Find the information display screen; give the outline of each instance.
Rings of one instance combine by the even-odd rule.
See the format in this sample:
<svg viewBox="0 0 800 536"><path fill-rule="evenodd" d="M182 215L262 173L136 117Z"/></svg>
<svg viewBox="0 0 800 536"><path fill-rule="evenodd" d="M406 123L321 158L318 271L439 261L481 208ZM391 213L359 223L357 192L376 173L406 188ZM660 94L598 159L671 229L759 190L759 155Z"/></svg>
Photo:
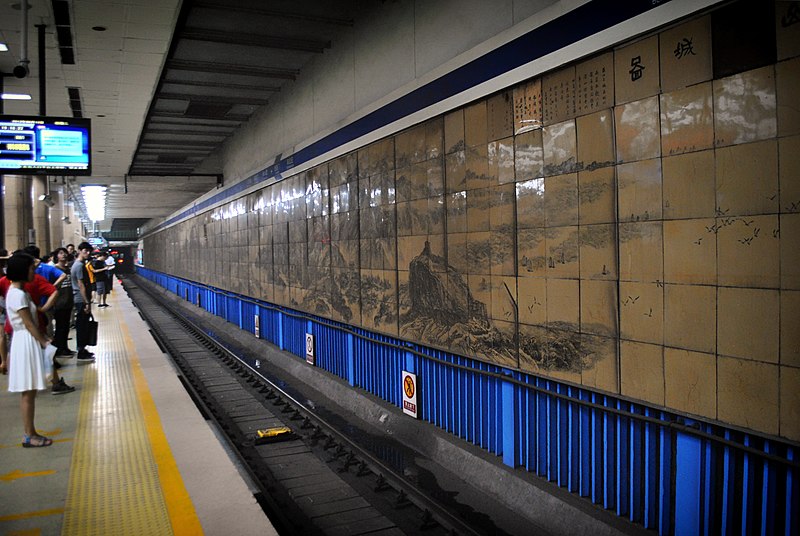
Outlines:
<svg viewBox="0 0 800 536"><path fill-rule="evenodd" d="M51 117L0 115L0 173L16 174L91 175L91 119Z"/></svg>

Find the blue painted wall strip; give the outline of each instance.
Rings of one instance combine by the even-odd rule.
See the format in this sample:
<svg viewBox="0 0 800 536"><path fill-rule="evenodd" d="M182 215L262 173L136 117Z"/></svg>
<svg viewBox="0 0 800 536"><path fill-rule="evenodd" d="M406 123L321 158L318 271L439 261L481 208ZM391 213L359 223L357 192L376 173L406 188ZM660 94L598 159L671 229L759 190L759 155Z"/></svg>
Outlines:
<svg viewBox="0 0 800 536"><path fill-rule="evenodd" d="M593 0L509 42L372 112L296 152L156 226L154 232L204 210L220 202L234 198L252 186L273 178L280 180L281 174L291 169L394 122L547 55L671 1L667 0Z"/></svg>

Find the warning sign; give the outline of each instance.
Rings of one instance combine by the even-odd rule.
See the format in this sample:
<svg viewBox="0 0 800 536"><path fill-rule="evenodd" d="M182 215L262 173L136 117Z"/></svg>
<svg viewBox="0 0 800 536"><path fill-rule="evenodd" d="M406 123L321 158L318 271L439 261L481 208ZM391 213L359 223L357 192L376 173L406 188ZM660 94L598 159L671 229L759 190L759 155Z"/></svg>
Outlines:
<svg viewBox="0 0 800 536"><path fill-rule="evenodd" d="M306 360L309 365L315 365L314 339L314 335L306 332L305 337Z"/></svg>
<svg viewBox="0 0 800 536"><path fill-rule="evenodd" d="M410 372L402 371L402 378L403 400L403 413L418 419L417 391L416 386L416 375Z"/></svg>
<svg viewBox="0 0 800 536"><path fill-rule="evenodd" d="M415 393L415 388L414 381L410 375L407 375L404 379L404 391L407 398L413 398Z"/></svg>

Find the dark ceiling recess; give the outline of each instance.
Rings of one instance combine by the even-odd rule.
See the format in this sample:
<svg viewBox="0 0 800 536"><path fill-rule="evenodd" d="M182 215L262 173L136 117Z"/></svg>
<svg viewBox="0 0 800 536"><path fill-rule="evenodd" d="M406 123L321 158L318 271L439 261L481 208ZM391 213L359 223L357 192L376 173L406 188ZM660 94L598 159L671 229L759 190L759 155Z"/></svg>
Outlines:
<svg viewBox="0 0 800 536"><path fill-rule="evenodd" d="M352 28L356 1L306 0L302 2L279 0L268 3L268 9L261 0L184 0L165 63L139 139L139 143L128 173L132 176L152 175L185 177L190 175L260 108L269 105L270 97L298 78L308 62L336 45L337 40ZM203 173L221 173L221 169L205 163Z"/></svg>
<svg viewBox="0 0 800 536"><path fill-rule="evenodd" d="M51 0L56 30L56 35L62 64L75 64L74 55L74 46L73 42L68 0Z"/></svg>
<svg viewBox="0 0 800 536"><path fill-rule="evenodd" d="M187 161L187 156L183 155L170 155L160 154L157 159L157 164L183 164Z"/></svg>
<svg viewBox="0 0 800 536"><path fill-rule="evenodd" d="M69 100L69 104L72 111L73 117L79 118L83 118L82 101L80 92L80 88L76 87L67 87L68 94Z"/></svg>
<svg viewBox="0 0 800 536"><path fill-rule="evenodd" d="M183 39L259 47L312 52L320 53L330 46L330 41L324 41L301 39L293 39L264 35L238 35L223 31L195 28L186 28L182 33Z"/></svg>
<svg viewBox="0 0 800 536"><path fill-rule="evenodd" d="M110 241L134 241L138 240L139 234L139 228L149 221L149 218L114 218L109 232L103 233L103 236Z"/></svg>
<svg viewBox="0 0 800 536"><path fill-rule="evenodd" d="M190 102L186 109L184 115L188 117L204 117L214 119L224 119L233 106L229 104L199 103L195 102Z"/></svg>
<svg viewBox="0 0 800 536"><path fill-rule="evenodd" d="M249 77L272 78L290 80L294 80L299 73L299 69L284 69L278 68L262 67L255 65L240 65L223 62L173 60L167 61L167 68L174 71L190 71L199 73L238 75ZM257 89L258 85L252 85L250 89Z"/></svg>

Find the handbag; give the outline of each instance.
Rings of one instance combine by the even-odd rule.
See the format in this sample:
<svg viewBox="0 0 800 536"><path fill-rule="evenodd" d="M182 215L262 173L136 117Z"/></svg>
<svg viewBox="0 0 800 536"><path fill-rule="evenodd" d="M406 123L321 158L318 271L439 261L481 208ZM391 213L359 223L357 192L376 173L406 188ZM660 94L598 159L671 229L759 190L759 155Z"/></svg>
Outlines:
<svg viewBox="0 0 800 536"><path fill-rule="evenodd" d="M93 314L92 316L91 313L87 321L86 330L86 346L96 346L98 338L98 322L94 320Z"/></svg>

